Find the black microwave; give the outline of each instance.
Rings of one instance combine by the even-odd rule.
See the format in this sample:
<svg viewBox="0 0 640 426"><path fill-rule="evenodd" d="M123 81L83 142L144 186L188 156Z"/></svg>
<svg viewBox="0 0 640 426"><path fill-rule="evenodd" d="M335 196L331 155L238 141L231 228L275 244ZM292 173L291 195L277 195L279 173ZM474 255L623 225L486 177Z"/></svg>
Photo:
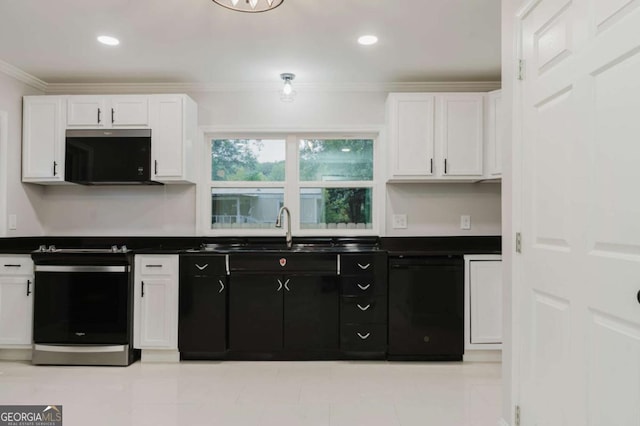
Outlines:
<svg viewBox="0 0 640 426"><path fill-rule="evenodd" d="M114 129L112 130L67 130L65 141L65 181L86 185L161 185L161 183L151 180L151 129Z"/></svg>

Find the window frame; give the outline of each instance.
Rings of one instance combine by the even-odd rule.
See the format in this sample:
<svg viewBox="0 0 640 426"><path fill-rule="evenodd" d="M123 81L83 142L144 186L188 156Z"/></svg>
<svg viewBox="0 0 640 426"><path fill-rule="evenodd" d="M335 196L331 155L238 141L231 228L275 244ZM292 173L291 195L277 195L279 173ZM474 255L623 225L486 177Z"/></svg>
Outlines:
<svg viewBox="0 0 640 426"><path fill-rule="evenodd" d="M380 236L384 209L384 199L382 179L384 172L383 151L380 141L380 129L353 129L338 131L275 131L271 130L233 131L221 131L214 128L203 128L202 151L203 164L196 205L197 227L198 233L207 236L230 237L228 236L245 237L284 236L283 230L275 227L276 217L272 218L275 226L271 229L249 228L212 228L210 222L212 213L211 188L284 188L284 204L291 212L291 226L292 234L299 237L312 236ZM369 181L301 181L299 174L299 148L298 144L301 139L371 139L373 143L373 179ZM211 151L212 141L216 139L285 139L285 180L277 182L257 181L211 181L212 172ZM371 188L371 229L346 228L330 229L302 229L300 218L300 188Z"/></svg>

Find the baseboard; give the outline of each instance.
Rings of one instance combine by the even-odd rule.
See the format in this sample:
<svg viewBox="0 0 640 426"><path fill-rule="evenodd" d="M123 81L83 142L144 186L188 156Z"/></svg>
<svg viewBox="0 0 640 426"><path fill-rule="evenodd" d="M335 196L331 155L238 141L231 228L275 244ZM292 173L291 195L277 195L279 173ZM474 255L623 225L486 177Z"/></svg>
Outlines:
<svg viewBox="0 0 640 426"><path fill-rule="evenodd" d="M144 350L144 348L141 352L141 362L146 363L178 363L180 360L180 355L178 350Z"/></svg>
<svg viewBox="0 0 640 426"><path fill-rule="evenodd" d="M498 426L509 426L509 423L505 420L502 418L498 420Z"/></svg>
<svg viewBox="0 0 640 426"><path fill-rule="evenodd" d="M463 356L463 361L468 362L498 362L498 363L502 361L502 350L467 350Z"/></svg>
<svg viewBox="0 0 640 426"><path fill-rule="evenodd" d="M32 358L32 347L16 349L0 349L0 360L5 361L30 361Z"/></svg>

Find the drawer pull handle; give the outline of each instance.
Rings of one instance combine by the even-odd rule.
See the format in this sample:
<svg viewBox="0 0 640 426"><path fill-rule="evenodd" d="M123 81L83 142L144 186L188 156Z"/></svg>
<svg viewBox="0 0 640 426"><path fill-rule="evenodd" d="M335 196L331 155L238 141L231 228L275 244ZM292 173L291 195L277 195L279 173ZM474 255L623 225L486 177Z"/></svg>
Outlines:
<svg viewBox="0 0 640 426"><path fill-rule="evenodd" d="M164 265L158 264L147 264L149 265L144 265L148 268L160 268Z"/></svg>
<svg viewBox="0 0 640 426"><path fill-rule="evenodd" d="M141 281L141 297L144 297L144 281Z"/></svg>
<svg viewBox="0 0 640 426"><path fill-rule="evenodd" d="M290 291L290 287L289 289L288 284L290 280L291 279L287 279L284 284L285 289L288 291Z"/></svg>
<svg viewBox="0 0 640 426"><path fill-rule="evenodd" d="M4 267L20 267L23 265L19 264L4 264Z"/></svg>
<svg viewBox="0 0 640 426"><path fill-rule="evenodd" d="M361 311L365 311L369 309L371 305L369 304L365 306L364 307L359 304L357 304L357 306Z"/></svg>
<svg viewBox="0 0 640 426"><path fill-rule="evenodd" d="M223 292L225 287L223 281L221 280L219 280L219 283L221 287L219 291L219 293L222 293Z"/></svg>
<svg viewBox="0 0 640 426"><path fill-rule="evenodd" d="M368 284L364 286L360 284L356 285L362 290L364 291L368 289L370 286L370 284Z"/></svg>
<svg viewBox="0 0 640 426"><path fill-rule="evenodd" d="M365 265L363 265L359 263L356 264L363 270L365 270L369 268L371 264L369 263Z"/></svg>
<svg viewBox="0 0 640 426"><path fill-rule="evenodd" d="M208 267L208 264L206 264L202 266L201 266L197 264L195 264L196 268L197 268L201 271Z"/></svg>
<svg viewBox="0 0 640 426"><path fill-rule="evenodd" d="M361 340L365 340L369 337L371 333L367 333L364 335L358 332L357 334L359 338L360 337Z"/></svg>
<svg viewBox="0 0 640 426"><path fill-rule="evenodd" d="M27 291L26 295L28 296L33 292L30 289L31 281L29 280L27 280Z"/></svg>
<svg viewBox="0 0 640 426"><path fill-rule="evenodd" d="M278 293L282 288L283 286L283 284L279 278L277 281L279 285L278 289L277 290Z"/></svg>

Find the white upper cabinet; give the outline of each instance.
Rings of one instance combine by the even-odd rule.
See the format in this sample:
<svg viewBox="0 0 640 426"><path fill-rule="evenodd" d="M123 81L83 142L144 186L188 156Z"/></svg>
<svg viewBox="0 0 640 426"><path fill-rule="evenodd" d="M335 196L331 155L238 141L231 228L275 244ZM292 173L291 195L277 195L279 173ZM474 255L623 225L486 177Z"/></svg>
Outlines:
<svg viewBox="0 0 640 426"><path fill-rule="evenodd" d="M391 93L387 100L387 113L390 153L390 168L389 179L393 181L466 180L476 180L482 178L483 171L484 135L483 114L485 93Z"/></svg>
<svg viewBox="0 0 640 426"><path fill-rule="evenodd" d="M391 177L401 178L405 176L433 176L435 132L435 96L427 94L403 93L390 94L387 103L387 112L390 125L391 153Z"/></svg>
<svg viewBox="0 0 640 426"><path fill-rule="evenodd" d="M497 90L489 93L487 97L488 108L487 109L487 124L486 133L487 137L486 150L486 167L485 176L488 178L501 178L502 174L502 155L504 119L502 105L501 91Z"/></svg>
<svg viewBox="0 0 640 426"><path fill-rule="evenodd" d="M88 96L81 95L77 96L69 96L67 103L67 128L146 128L150 126L149 96L141 95Z"/></svg>
<svg viewBox="0 0 640 426"><path fill-rule="evenodd" d="M197 133L197 106L191 98L185 95L153 95L151 99L152 121L152 151L153 163L152 167L153 179L162 182L173 183L187 183L194 182L196 165L193 156L193 147Z"/></svg>
<svg viewBox="0 0 640 426"><path fill-rule="evenodd" d="M64 182L64 105L65 97L59 96L25 96L23 100L23 134L22 157L22 181L29 182L47 184Z"/></svg>
<svg viewBox="0 0 640 426"><path fill-rule="evenodd" d="M439 112L439 138L442 149L442 167L443 175L447 177L453 176L460 177L481 177L483 173L483 112L484 94L447 94L439 96L440 105Z"/></svg>

